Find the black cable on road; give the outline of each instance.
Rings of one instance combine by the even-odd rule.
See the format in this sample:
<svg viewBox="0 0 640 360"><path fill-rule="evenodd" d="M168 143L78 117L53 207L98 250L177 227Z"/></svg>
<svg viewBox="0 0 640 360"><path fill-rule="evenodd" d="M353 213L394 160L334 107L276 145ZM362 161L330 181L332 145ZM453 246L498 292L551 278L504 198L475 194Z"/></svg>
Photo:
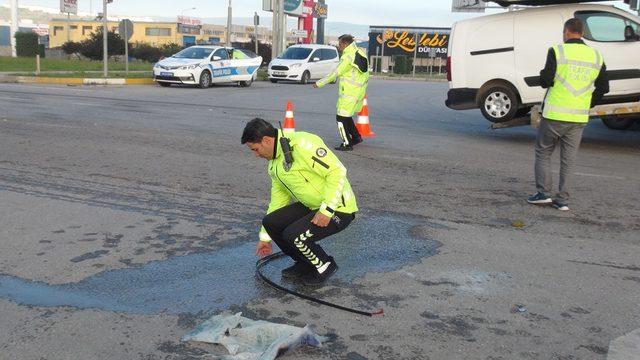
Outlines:
<svg viewBox="0 0 640 360"><path fill-rule="evenodd" d="M291 290L280 285L267 278L260 270L269 262L285 256L281 251L267 256L257 261L256 266L256 273L264 282L277 289L298 297L310 301L335 308L341 310L370 317L382 315L384 314L384 310L380 309L374 312L370 312L354 309L329 302Z"/></svg>

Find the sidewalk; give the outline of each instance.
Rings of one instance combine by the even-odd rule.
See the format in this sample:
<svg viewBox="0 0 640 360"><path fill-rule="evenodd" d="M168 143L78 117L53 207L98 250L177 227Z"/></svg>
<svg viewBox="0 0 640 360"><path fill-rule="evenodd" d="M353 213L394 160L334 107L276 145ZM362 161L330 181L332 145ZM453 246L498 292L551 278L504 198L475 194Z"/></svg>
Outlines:
<svg viewBox="0 0 640 360"><path fill-rule="evenodd" d="M150 78L82 78L60 77L48 77L26 76L17 76L0 74L0 83L28 83L47 84L70 85L152 85L156 83Z"/></svg>

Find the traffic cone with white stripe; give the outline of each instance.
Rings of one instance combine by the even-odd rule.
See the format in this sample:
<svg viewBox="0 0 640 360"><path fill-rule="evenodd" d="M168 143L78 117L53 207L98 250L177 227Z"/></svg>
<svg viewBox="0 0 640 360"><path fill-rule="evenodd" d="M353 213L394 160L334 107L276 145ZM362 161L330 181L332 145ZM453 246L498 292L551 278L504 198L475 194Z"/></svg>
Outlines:
<svg viewBox="0 0 640 360"><path fill-rule="evenodd" d="M365 94L361 111L358 113L358 117L356 127L358 131L361 136L366 138L375 137L375 133L371 131L369 120L369 113L367 97Z"/></svg>
<svg viewBox="0 0 640 360"><path fill-rule="evenodd" d="M283 131L286 135L286 133L290 133L295 131L295 123L293 111L293 106L290 100L287 103L285 116L284 121Z"/></svg>

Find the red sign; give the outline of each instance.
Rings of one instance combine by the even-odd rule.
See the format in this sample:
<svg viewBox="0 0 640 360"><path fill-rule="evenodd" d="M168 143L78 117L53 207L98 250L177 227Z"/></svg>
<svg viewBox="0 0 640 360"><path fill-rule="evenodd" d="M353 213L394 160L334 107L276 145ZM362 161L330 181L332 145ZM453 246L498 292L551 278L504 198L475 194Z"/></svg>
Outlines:
<svg viewBox="0 0 640 360"><path fill-rule="evenodd" d="M200 19L183 16L178 16L177 18L177 22L184 25L202 25L202 21Z"/></svg>

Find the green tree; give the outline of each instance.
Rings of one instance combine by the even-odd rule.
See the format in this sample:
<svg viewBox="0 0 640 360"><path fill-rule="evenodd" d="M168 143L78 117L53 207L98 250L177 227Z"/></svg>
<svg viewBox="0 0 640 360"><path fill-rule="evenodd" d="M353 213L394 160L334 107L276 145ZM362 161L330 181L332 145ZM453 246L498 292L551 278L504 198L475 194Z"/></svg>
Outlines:
<svg viewBox="0 0 640 360"><path fill-rule="evenodd" d="M22 57L35 57L39 52L38 35L32 32L15 32L16 48L17 56Z"/></svg>
<svg viewBox="0 0 640 360"><path fill-rule="evenodd" d="M103 59L103 33L101 27L97 31L93 32L89 38L81 42L80 53L84 56L93 60L99 60ZM125 51L125 42L118 34L113 31L109 31L107 34L108 52L108 56L119 55L123 55Z"/></svg>

